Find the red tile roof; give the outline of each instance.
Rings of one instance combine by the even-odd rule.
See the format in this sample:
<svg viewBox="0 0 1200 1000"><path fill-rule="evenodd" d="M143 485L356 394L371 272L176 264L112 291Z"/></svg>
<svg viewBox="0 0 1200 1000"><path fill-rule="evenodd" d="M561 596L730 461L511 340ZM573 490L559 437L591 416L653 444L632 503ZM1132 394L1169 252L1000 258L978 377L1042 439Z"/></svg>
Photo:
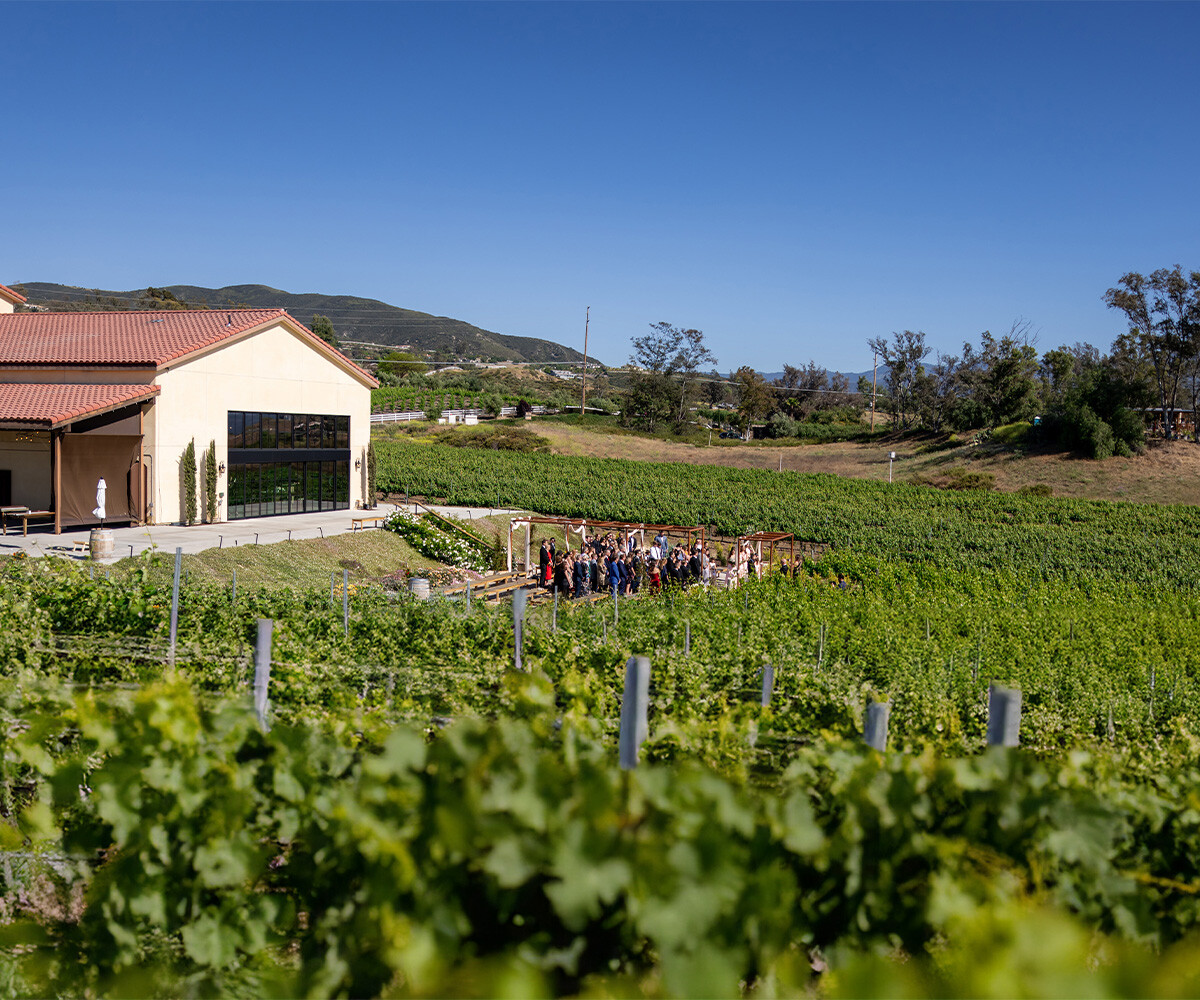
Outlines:
<svg viewBox="0 0 1200 1000"><path fill-rule="evenodd" d="M376 379L312 333L282 309L259 309L170 310L154 311L31 313L0 314L0 366L50 366L75 365L134 367L159 367L242 334L282 321L306 335L318 350L326 351L373 386L379 384Z"/></svg>
<svg viewBox="0 0 1200 1000"><path fill-rule="evenodd" d="M0 364L160 366L183 355L281 317L284 310L260 310L21 313L0 316Z"/></svg>
<svg viewBox="0 0 1200 1000"><path fill-rule="evenodd" d="M5 286L0 283L0 297L6 298L15 303L24 303L27 301L26 297Z"/></svg>
<svg viewBox="0 0 1200 1000"><path fill-rule="evenodd" d="M105 385L0 383L0 424L42 425L51 428L88 416L104 413L138 401L154 397L161 391L157 385Z"/></svg>

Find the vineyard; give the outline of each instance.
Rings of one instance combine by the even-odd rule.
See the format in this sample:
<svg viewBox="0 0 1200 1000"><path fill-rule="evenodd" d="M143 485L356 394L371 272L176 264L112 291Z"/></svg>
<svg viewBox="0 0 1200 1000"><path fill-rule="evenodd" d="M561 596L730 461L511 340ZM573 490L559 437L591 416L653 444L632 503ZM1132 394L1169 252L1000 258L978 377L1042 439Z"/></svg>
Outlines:
<svg viewBox="0 0 1200 1000"><path fill-rule="evenodd" d="M523 398L532 405L541 405L545 401L535 396L520 396L509 393L485 393L456 390L431 389L406 386L376 388L372 392L372 412L425 412L467 409L481 410L486 396L494 395L505 406L515 406Z"/></svg>
<svg viewBox="0 0 1200 1000"><path fill-rule="evenodd" d="M1199 547L1193 510L928 491L792 474L595 461L384 442L378 447L380 487L459 502L507 504L573 516L709 524L724 532L777 528L832 547L794 578L773 575L732 592L674 591L655 599L537 604L524 622L522 671L515 670L512 609L385 592L183 585L171 644L172 587L153 557L107 579L52 560L0 562L1 713L0 978L8 995L433 996L1194 995L1200 987L1200 695L1192 662L1200 635ZM651 661L648 736L634 771L616 767L624 662L634 654ZM1024 697L1020 750L985 748L988 683L1017 686ZM251 708L258 620L274 621L266 725ZM888 753L869 751L861 741L867 704L892 701ZM761 702L765 666L775 677L769 705Z"/></svg>
<svg viewBox="0 0 1200 1000"><path fill-rule="evenodd" d="M511 507L598 520L707 525L724 536L763 530L792 532L800 539L833 545L835 567L853 571L857 560L867 556L914 566L1012 573L1022 578L1090 586L1104 580L1172 592L1189 591L1200 578L1200 509L1046 498L1002 493L964 494L921 487L798 473L559 456L528 455L416 445L391 440L379 446L377 482L382 491L443 499L452 504Z"/></svg>

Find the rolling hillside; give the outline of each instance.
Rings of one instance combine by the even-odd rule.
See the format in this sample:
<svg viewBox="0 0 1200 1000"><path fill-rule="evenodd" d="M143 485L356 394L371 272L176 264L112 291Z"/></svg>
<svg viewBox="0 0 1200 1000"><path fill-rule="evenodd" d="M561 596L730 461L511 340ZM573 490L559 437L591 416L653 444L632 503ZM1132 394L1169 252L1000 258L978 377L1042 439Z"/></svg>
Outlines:
<svg viewBox="0 0 1200 1000"><path fill-rule="evenodd" d="M282 307L301 322L309 323L314 313L329 316L340 340L393 346L406 345L417 351L446 352L457 357L548 363L582 361L581 352L548 340L503 334L485 330L460 320L436 316L361 297L312 293L292 293L262 285L246 284L215 289L186 285L168 286L170 292L191 306L226 307ZM92 309L137 308L146 290L116 291L82 288L52 283L24 282L22 286L30 304L51 309Z"/></svg>

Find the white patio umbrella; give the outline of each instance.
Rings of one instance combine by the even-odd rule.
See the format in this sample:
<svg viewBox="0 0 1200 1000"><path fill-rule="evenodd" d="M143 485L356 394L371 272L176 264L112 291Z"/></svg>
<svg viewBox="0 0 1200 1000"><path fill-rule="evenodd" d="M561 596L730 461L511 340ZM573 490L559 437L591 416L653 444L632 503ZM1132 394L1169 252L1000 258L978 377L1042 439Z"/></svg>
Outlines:
<svg viewBox="0 0 1200 1000"><path fill-rule="evenodd" d="M106 509L105 505L106 491L106 483L104 479L100 478L97 484L96 498L97 506L93 511L94 515L99 518L102 524L106 517Z"/></svg>

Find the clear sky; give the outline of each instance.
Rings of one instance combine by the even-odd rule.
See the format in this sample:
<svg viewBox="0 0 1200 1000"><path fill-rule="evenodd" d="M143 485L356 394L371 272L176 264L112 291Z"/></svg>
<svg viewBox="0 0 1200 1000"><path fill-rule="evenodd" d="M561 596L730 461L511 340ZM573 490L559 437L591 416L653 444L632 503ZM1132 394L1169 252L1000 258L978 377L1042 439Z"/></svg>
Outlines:
<svg viewBox="0 0 1200 1000"><path fill-rule="evenodd" d="M1084 339L1106 350L1124 324L1100 299L1124 272L1176 265L1200 269L1200 142L1196 106L1200 90L1200 4L1105 4L403 3L121 4L7 3L0 82L8 129L1 164L0 282L46 281L125 290L149 285L262 283L295 292L352 294L582 348L585 308L591 306L590 353L612 364L628 359L631 339L659 319L703 330L723 369L816 362L847 371L870 367L866 339L906 328L924 330L934 349L956 354L964 341L1028 318L1043 349Z"/></svg>

